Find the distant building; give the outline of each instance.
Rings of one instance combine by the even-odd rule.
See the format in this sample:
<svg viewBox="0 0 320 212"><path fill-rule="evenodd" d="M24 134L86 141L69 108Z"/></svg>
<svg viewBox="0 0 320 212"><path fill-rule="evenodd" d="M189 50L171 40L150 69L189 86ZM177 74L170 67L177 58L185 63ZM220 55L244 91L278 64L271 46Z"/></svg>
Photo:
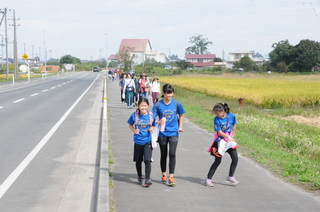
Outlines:
<svg viewBox="0 0 320 212"><path fill-rule="evenodd" d="M118 56L117 54L112 54L108 57L108 61L111 62L118 62L119 61Z"/></svg>
<svg viewBox="0 0 320 212"><path fill-rule="evenodd" d="M46 67L46 71L49 72L58 72L60 70L60 66L56 65L47 65ZM40 65L39 68L40 72L44 72L45 71L45 67L44 65Z"/></svg>
<svg viewBox="0 0 320 212"><path fill-rule="evenodd" d="M211 67L215 65L214 58L215 60L216 56L215 54L186 54L185 57L187 61L192 63L193 64L195 68L207 67Z"/></svg>
<svg viewBox="0 0 320 212"><path fill-rule="evenodd" d="M168 61L169 60L166 55L158 51L153 51L150 43L149 39L122 39L120 46L118 51L119 51L124 47L130 47L134 49L131 52L131 57L134 53L134 57L133 59L134 65L137 65L143 63L148 59L154 59L158 62L162 62L164 63ZM107 59L111 57L112 55Z"/></svg>
<svg viewBox="0 0 320 212"><path fill-rule="evenodd" d="M229 55L229 60L227 60L227 67L232 69L234 62L238 61L243 57L247 56L259 66L263 64L264 60L265 59L257 58L253 58L253 56L254 52L252 51L239 50L239 51L230 52Z"/></svg>

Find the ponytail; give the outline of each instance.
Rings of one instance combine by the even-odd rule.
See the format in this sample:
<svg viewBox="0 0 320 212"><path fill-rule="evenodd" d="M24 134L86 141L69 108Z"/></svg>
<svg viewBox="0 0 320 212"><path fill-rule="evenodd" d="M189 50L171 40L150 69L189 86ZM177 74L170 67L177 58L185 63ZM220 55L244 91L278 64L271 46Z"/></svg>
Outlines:
<svg viewBox="0 0 320 212"><path fill-rule="evenodd" d="M230 109L227 103L218 103L213 107L212 111L225 111L226 113L230 113Z"/></svg>

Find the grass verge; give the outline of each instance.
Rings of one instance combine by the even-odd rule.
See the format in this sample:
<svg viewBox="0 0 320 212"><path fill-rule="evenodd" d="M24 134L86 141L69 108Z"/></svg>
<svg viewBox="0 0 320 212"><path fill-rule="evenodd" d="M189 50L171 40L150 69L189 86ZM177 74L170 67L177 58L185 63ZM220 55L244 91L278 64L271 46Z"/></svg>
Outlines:
<svg viewBox="0 0 320 212"><path fill-rule="evenodd" d="M238 123L237 128L236 139L239 143L241 153L246 156L251 158L271 170L285 180L311 191L320 191L320 129L316 127L299 124L289 121L279 119L274 117L273 112L280 116L287 113L284 109L282 114L277 111L264 111L250 105L244 106L239 106L237 101L228 101L231 111L236 114ZM186 115L192 122L213 133L213 115L211 111L215 103L227 101L225 99L210 97L203 94L191 92L175 86L175 98L182 102L186 111Z"/></svg>

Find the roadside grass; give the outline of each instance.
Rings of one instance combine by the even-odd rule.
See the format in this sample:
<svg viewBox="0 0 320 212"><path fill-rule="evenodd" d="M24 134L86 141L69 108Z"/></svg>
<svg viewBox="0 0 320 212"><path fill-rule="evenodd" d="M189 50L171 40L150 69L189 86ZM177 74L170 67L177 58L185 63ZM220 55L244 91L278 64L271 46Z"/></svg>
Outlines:
<svg viewBox="0 0 320 212"><path fill-rule="evenodd" d="M287 110L283 109L275 111L265 111L251 105L239 106L238 102L214 97L210 97L200 93L195 93L175 86L175 98L181 101L186 111L186 115L192 122L213 133L213 115L211 111L214 105L219 102L228 102L232 112L236 114L238 123L237 128L236 139L239 143L239 150L243 155L251 158L264 166L285 180L311 191L320 191L320 129L316 127L300 124L293 122L279 119L273 116L286 116L289 114L297 114L291 109ZM305 109L301 108L297 112L303 114Z"/></svg>

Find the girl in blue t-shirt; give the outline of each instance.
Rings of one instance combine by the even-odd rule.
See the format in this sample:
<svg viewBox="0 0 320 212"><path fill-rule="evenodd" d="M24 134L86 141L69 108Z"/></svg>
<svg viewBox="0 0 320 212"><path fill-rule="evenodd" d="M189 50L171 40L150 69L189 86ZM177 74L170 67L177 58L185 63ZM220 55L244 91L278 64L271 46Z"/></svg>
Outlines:
<svg viewBox="0 0 320 212"><path fill-rule="evenodd" d="M151 145L151 134L155 126L155 121L153 118L152 112L148 111L149 104L148 99L144 98L140 98L138 102L138 108L136 112L132 113L127 122L129 125L130 130L134 133L134 152L133 159L136 163L136 168L138 176L138 183L143 185L142 166L142 160L145 164L145 177L144 186L149 187L152 183L151 178L150 180L151 171L152 153L153 149Z"/></svg>
<svg viewBox="0 0 320 212"><path fill-rule="evenodd" d="M161 155L160 160L162 175L161 183L167 184L171 186L175 186L176 182L174 178L174 173L176 161L176 150L179 138L179 132L183 132L183 128L184 116L185 111L181 103L173 98L174 92L173 86L169 84L165 84L162 89L162 99L153 106L153 113L155 117L159 115L159 125L165 124L164 132L160 130L158 140ZM167 164L167 157L169 154L169 179L167 179L166 168ZM169 153L168 150L168 144L169 146ZM165 117L165 123L163 122Z"/></svg>
<svg viewBox="0 0 320 212"><path fill-rule="evenodd" d="M221 162L222 156L218 152L218 148L220 140L224 139L226 142L230 142L234 141L233 137L235 136L236 128L236 124L237 124L235 115L232 113L230 113L230 109L226 103L218 103L213 107L213 111L216 116L214 119L214 130L216 133L214 138L214 142L212 148L214 151L212 152L215 157L214 163L212 164L205 180L205 185L208 186L213 187L212 178L216 170ZM238 156L236 148L230 148L225 152L228 152L232 160L229 171L229 174L226 181L230 183L236 184L240 183L235 179L234 174L238 161Z"/></svg>

